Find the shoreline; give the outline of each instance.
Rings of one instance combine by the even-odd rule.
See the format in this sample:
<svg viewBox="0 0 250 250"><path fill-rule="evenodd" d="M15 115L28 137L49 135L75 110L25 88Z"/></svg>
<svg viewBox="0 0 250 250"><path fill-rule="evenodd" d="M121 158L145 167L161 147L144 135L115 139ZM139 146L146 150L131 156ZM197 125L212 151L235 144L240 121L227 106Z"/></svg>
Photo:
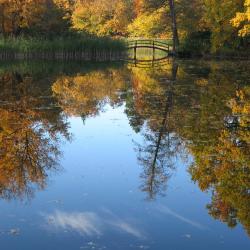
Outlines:
<svg viewBox="0 0 250 250"><path fill-rule="evenodd" d="M0 52L0 60L2 61L15 60L17 61L22 60L45 60L66 61L70 60L93 61L112 61L121 60L125 55L124 50L101 50L91 49L93 50L71 51L60 51L48 52L44 51L34 52L9 52L11 51L5 52Z"/></svg>
<svg viewBox="0 0 250 250"><path fill-rule="evenodd" d="M99 62L114 61L119 61L128 60L128 54L126 49L117 50L107 49L108 50L102 49L103 50L97 49L90 50L70 51L48 51L26 52L20 52L12 51L0 52L0 61L6 61L11 60L18 61L25 60L30 61L34 60L65 61L95 61ZM204 59L209 60L243 60L247 61L250 60L250 55L243 56L221 55L214 55L212 54L191 56L183 55L177 55L176 56L172 55L167 56L162 58L162 59L171 58L181 59L200 60ZM159 61L161 59L157 59L154 61ZM129 58L130 60L134 59ZM140 59L137 60L140 61Z"/></svg>

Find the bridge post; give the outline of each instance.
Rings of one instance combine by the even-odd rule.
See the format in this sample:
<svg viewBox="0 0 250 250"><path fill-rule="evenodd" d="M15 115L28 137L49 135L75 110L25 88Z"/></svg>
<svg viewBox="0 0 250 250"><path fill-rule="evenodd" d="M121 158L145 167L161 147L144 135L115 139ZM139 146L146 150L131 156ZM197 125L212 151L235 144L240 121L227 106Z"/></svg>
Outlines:
<svg viewBox="0 0 250 250"><path fill-rule="evenodd" d="M155 59L155 41L153 39L153 62Z"/></svg>
<svg viewBox="0 0 250 250"><path fill-rule="evenodd" d="M137 56L137 41L135 42L134 51L134 59L136 62Z"/></svg>

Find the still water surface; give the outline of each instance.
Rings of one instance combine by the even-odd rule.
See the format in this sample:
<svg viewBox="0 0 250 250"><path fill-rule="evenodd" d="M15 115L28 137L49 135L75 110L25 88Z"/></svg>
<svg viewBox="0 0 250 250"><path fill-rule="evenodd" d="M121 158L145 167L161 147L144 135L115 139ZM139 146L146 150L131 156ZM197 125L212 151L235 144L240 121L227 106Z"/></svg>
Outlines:
<svg viewBox="0 0 250 250"><path fill-rule="evenodd" d="M178 250L188 249L197 250L219 250L250 249L250 78L250 64L244 62L166 61L162 63L150 64L79 64L60 65L52 63L12 64L0 66L0 236L1 250L52 250L97 249L124 250L133 249Z"/></svg>

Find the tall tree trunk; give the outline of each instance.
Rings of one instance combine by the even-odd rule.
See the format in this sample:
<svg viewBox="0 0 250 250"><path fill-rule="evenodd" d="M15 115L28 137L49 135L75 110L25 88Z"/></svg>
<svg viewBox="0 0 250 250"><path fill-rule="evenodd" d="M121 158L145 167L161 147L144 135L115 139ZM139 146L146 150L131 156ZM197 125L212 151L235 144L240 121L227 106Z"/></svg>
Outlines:
<svg viewBox="0 0 250 250"><path fill-rule="evenodd" d="M1 10L1 15L0 13L1 17L1 30L4 37L5 37L6 33L5 35L5 12L4 14L5 10L5 5L6 4L2 3L0 8Z"/></svg>
<svg viewBox="0 0 250 250"><path fill-rule="evenodd" d="M172 32L173 38L173 51L175 54L177 47L178 49L179 43L179 39L177 25L176 17L175 6L175 1L173 0L169 0L169 4L171 19Z"/></svg>

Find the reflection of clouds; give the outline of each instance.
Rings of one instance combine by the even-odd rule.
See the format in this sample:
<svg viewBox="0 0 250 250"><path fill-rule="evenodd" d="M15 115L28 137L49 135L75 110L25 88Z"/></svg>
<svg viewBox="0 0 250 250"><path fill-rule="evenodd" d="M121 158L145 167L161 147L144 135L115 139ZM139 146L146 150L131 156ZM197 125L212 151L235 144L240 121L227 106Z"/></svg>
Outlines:
<svg viewBox="0 0 250 250"><path fill-rule="evenodd" d="M57 211L53 213L55 214L47 215L46 218L50 225L58 229L68 230L72 230L77 232L85 236L93 236L102 234L105 227L110 227L113 229L118 230L131 235L135 237L140 239L144 238L144 237L141 231L126 221L118 218L110 212L104 219L95 213L91 212L76 212L72 213Z"/></svg>
<svg viewBox="0 0 250 250"><path fill-rule="evenodd" d="M122 231L127 233L137 238L144 238L144 236L142 234L138 229L124 221L120 220L120 221L111 222L110 224L116 227Z"/></svg>
<svg viewBox="0 0 250 250"><path fill-rule="evenodd" d="M184 217L181 215L173 211L167 207L162 205L157 208L157 210L159 210L161 212L165 214L171 215L176 218L183 222L184 222L197 228L202 230L206 229L206 227L195 221L188 218Z"/></svg>
<svg viewBox="0 0 250 250"><path fill-rule="evenodd" d="M125 232L137 238L144 238L144 236L142 232L137 228L126 221L119 218L113 213L109 209L103 208L102 207L102 211L106 214L109 215L109 219L106 219L106 222L110 225L116 228L121 231Z"/></svg>
<svg viewBox="0 0 250 250"><path fill-rule="evenodd" d="M51 225L55 226L56 228L68 230L72 230L76 231L81 234L89 236L101 234L100 225L98 216L94 213L89 212L81 213L68 213L60 211L56 211L54 214L47 216L47 218Z"/></svg>

